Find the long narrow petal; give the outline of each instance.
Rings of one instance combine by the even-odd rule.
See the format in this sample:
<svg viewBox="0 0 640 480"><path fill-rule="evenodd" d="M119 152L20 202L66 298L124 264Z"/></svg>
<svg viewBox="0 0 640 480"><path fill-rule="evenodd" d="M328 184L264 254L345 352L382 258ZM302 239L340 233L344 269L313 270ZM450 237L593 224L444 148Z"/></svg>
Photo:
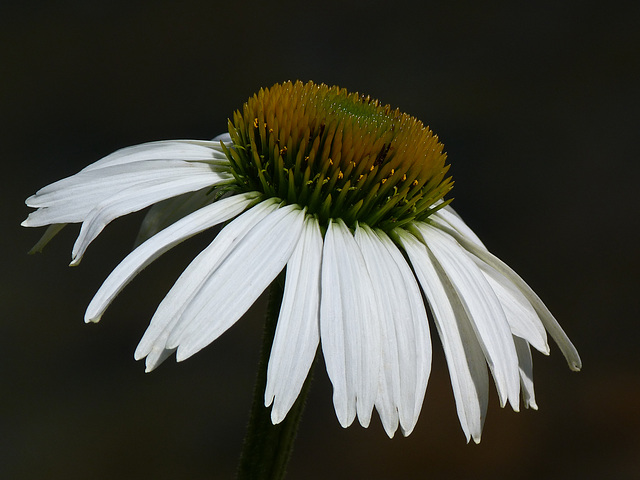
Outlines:
<svg viewBox="0 0 640 480"><path fill-rule="evenodd" d="M509 400L514 410L518 410L520 391L517 355L508 323L500 302L489 284L467 252L452 238L433 226L422 223L416 223L416 228L422 236L428 248L433 254L454 287L477 335L495 380L502 407Z"/></svg>
<svg viewBox="0 0 640 480"><path fill-rule="evenodd" d="M247 234L208 277L182 314L180 322L174 327L167 340L167 348L178 348L176 355L178 362L188 358L216 339L241 317L283 269L291 256L303 229L305 212L296 205L287 205L268 215Z"/></svg>
<svg viewBox="0 0 640 480"><path fill-rule="evenodd" d="M519 289L534 308L546 329L558 345L566 359L570 368L575 371L579 371L582 367L582 363L577 350L557 321L539 297L520 276L501 260L486 250L478 247L476 244L454 230L444 225L439 225L438 228L442 229L457 240L460 245L502 274L512 282Z"/></svg>
<svg viewBox="0 0 640 480"><path fill-rule="evenodd" d="M244 213L225 226L210 245L197 256L184 271L160 304L153 317L135 352L135 356L137 360L147 356L147 371L153 370L159 363L156 358L165 348L167 339L171 330L180 319L181 314L194 296L198 293L202 285L211 273L229 254L251 229L255 225L279 207L276 199L267 199Z"/></svg>
<svg viewBox="0 0 640 480"><path fill-rule="evenodd" d="M165 252L187 239L213 226L228 220L239 214L256 199L256 193L245 193L221 200L197 211L183 218L152 237L129 254L111 273L102 285L87 308L85 322L95 322L99 321L105 310L124 287L142 270Z"/></svg>
<svg viewBox="0 0 640 480"><path fill-rule="evenodd" d="M382 353L383 365L381 376L379 396L380 404L379 411L383 425L388 434L392 435L399 419L404 436L409 435L416 424L423 402L431 366L431 345L427 314L415 276L399 250L384 232L372 230L366 226L358 226L355 237L360 246L371 277L375 296L383 313L381 320ZM392 389L388 393L385 389Z"/></svg>
<svg viewBox="0 0 640 480"><path fill-rule="evenodd" d="M163 161L159 162L143 162L111 167L101 171L82 172L45 187L26 200L27 205L39 209L30 214L22 226L34 227L57 223L76 223L84 221L87 215L98 205L121 191L155 183L160 184L194 178L199 178L203 186L214 185L230 179L229 174L216 171L206 164L177 161Z"/></svg>
<svg viewBox="0 0 640 480"><path fill-rule="evenodd" d="M378 389L381 345L378 316L371 281L362 255L353 235L342 221L331 221L325 235L322 270L321 318L320 323L322 348L328 373L334 388L333 398L335 410L341 425L345 427L351 424L357 412L360 423L366 427L370 420Z"/></svg>
<svg viewBox="0 0 640 480"><path fill-rule="evenodd" d="M513 336L516 348L518 354L520 374L521 388L524 406L536 410L538 409L535 398L533 378L533 365L529 343L521 338Z"/></svg>
<svg viewBox="0 0 640 480"><path fill-rule="evenodd" d="M394 261L400 275L395 279L397 298L403 298L408 303L409 316L397 316L396 330L398 334L398 346L400 354L401 371L412 371L402 366L415 361L415 385L412 378L401 377L402 396L404 405L400 408L400 421L403 435L408 436L414 428L421 410L431 370L432 348L428 317L417 280L407 261L395 243L383 232L377 231L378 236ZM409 407L413 399L413 410Z"/></svg>
<svg viewBox="0 0 640 480"><path fill-rule="evenodd" d="M272 421L275 425L283 420L295 401L304 383L315 357L319 342L320 271L321 266L323 242L318 221L312 216L307 216L304 230L287 265L284 294L269 360L265 393L265 406L273 405L271 415Z"/></svg>
<svg viewBox="0 0 640 480"><path fill-rule="evenodd" d="M184 217L207 205L222 199L208 186L198 191L187 193L161 201L151 206L145 216L142 222L137 236L134 243L136 247L160 231Z"/></svg>
<svg viewBox="0 0 640 480"><path fill-rule="evenodd" d="M537 349L545 354L549 353L544 326L530 303L511 281L492 267L477 257L473 256L476 263L483 273L498 297L502 306L513 334L525 339ZM476 235L451 208L447 206L435 213L431 218L436 226L443 226L447 229L452 229L482 250L488 250Z"/></svg>
<svg viewBox="0 0 640 480"><path fill-rule="evenodd" d="M408 256L428 302L442 343L449 369L459 419L468 442L471 438L479 444L486 414L488 399L488 373L484 354L464 310L461 305L454 305L460 301L448 279L438 268L424 244L411 234L401 229L392 231Z"/></svg>
<svg viewBox="0 0 640 480"><path fill-rule="evenodd" d="M59 204L72 203L77 200L85 200L93 204L93 198L102 198L122 189L154 179L166 179L173 176L192 175L197 172L205 174L211 172L220 174L209 165L204 163L196 163L179 160L148 160L139 162L122 164L109 166L99 170L82 170L74 175L64 178L42 188L26 200L26 204L31 207L51 207Z"/></svg>
<svg viewBox="0 0 640 480"><path fill-rule="evenodd" d="M162 141L150 142L120 149L101 159L85 167L82 171L86 171L102 169L108 167L151 160L171 160L198 161L222 160L226 159L219 146L219 141L179 140L171 140L167 141Z"/></svg>
<svg viewBox="0 0 640 480"><path fill-rule="evenodd" d="M370 328L380 327L382 369L380 369L379 387L376 397L376 405L383 427L391 439L394 435L399 423L399 410L403 407L401 395L401 373L406 375L410 378L415 375L415 364L408 365L408 371L401 372L400 355L394 317L394 308L398 308L398 315L408 315L407 309L401 298L396 298L394 285L389 276L396 272L389 272L395 268L388 253L375 234L369 227L357 225L355 232L355 239L362 253L372 284L376 307L380 314L380 320L379 325L371 325ZM398 303L392 305L392 299Z"/></svg>
<svg viewBox="0 0 640 480"><path fill-rule="evenodd" d="M449 205L447 205L430 216L430 220L440 220L454 229L464 236L470 241L474 243L481 248L486 249L483 243L475 233Z"/></svg>
<svg viewBox="0 0 640 480"><path fill-rule="evenodd" d="M517 287L503 275L490 266L476 257L474 257L478 266L498 298L502 306L512 333L517 336L525 340L545 355L549 355L549 347L547 341L545 329L537 314L527 299Z"/></svg>
<svg viewBox="0 0 640 480"><path fill-rule="evenodd" d="M78 265L90 243L100 234L107 224L119 217L142 209L159 201L188 192L195 191L207 186L213 186L211 179L203 178L199 176L193 176L185 178L176 179L158 184L155 182L130 188L122 191L105 200L91 211L83 223L78 237L72 249L72 260L71 265Z"/></svg>

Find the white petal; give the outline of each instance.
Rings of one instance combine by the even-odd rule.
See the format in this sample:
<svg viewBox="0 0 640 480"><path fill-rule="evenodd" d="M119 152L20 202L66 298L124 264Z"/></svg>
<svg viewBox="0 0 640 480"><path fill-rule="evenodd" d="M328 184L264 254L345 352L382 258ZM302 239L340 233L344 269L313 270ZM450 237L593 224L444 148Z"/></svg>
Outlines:
<svg viewBox="0 0 640 480"><path fill-rule="evenodd" d="M510 329L499 300L481 272L465 250L451 237L434 227L424 223L415 223L416 228L422 236L428 248L433 254L454 287L477 335L495 380L500 402L503 407L508 399L515 411L518 407L520 391L517 357Z"/></svg>
<svg viewBox="0 0 640 480"><path fill-rule="evenodd" d="M111 167L96 171L82 172L45 187L26 200L27 205L39 209L34 212L23 222L23 226L35 227L55 223L76 223L84 221L87 215L97 206L121 191L153 184L165 184L199 177L203 187L229 181L229 174L217 172L206 164L177 161L159 161L157 162L142 162Z"/></svg>
<svg viewBox="0 0 640 480"><path fill-rule="evenodd" d="M372 281L375 297L379 304L378 308L383 314L381 318L382 363L378 408L383 425L390 437L395 430L399 418L404 435L409 435L416 424L422 405L431 366L431 345L427 314L418 285L412 272L400 251L384 232L378 231L374 232L368 226L358 226L355 237L360 247Z"/></svg>
<svg viewBox="0 0 640 480"><path fill-rule="evenodd" d="M245 193L221 200L197 211L183 218L152 237L129 254L111 273L100 288L89 305L85 315L85 321L97 322L109 305L121 290L142 270L165 252L192 236L238 215L257 197L255 193Z"/></svg>
<svg viewBox="0 0 640 480"><path fill-rule="evenodd" d="M82 171L87 171L101 169L108 167L145 161L154 160L206 161L219 160L226 160L226 156L220 151L219 141L181 140L171 140L167 141L162 141L150 142L120 149L84 168Z"/></svg>
<svg viewBox="0 0 640 480"><path fill-rule="evenodd" d="M379 313L376 308L372 285L361 252L350 231L341 220L330 222L325 237L322 268L320 321L322 348L328 373L334 388L333 398L337 417L342 426L346 427L351 424L357 412L360 423L366 427L369 422L377 393L379 378L381 343L378 321Z"/></svg>
<svg viewBox="0 0 640 480"><path fill-rule="evenodd" d="M127 189L120 192L105 200L91 211L83 223L78 237L72 249L72 266L79 264L84 253L91 242L99 235L106 225L116 218L142 209L156 202L187 192L198 190L210 183L211 179L198 176L192 176L181 179L177 179L159 184L152 182Z"/></svg>
<svg viewBox="0 0 640 480"><path fill-rule="evenodd" d="M478 266L496 294L501 304L513 335L517 336L525 340L541 352L547 355L549 354L549 348L546 337L546 330L535 311L529 302L515 285L492 267L476 257L472 257L475 259Z"/></svg>
<svg viewBox="0 0 640 480"><path fill-rule="evenodd" d="M138 360L154 352L161 352L165 350L166 342L170 332L180 319L182 313L192 299L198 292L205 281L255 225L279 207L276 199L267 199L244 213L225 226L210 245L201 252L191 263L182 274L160 304L136 350L134 357ZM151 358L147 358L147 372L159 365Z"/></svg>
<svg viewBox="0 0 640 480"><path fill-rule="evenodd" d="M136 247L157 233L180 219L209 204L222 199L208 186L198 191L187 193L161 201L151 206L141 224L138 234L134 243Z"/></svg>
<svg viewBox="0 0 640 480"><path fill-rule="evenodd" d="M538 409L535 398L533 378L533 365L530 348L528 342L518 337L514 337L515 346L518 354L522 395L525 408Z"/></svg>
<svg viewBox="0 0 640 480"><path fill-rule="evenodd" d="M171 178L173 176L192 175L195 170L206 172L213 171L210 165L203 163L193 163L180 160L147 160L139 162L108 166L102 169L82 170L76 174L65 178L44 187L26 200L26 204L31 207L48 207L63 203L72 203L76 200L107 196L115 191L153 179ZM92 201L88 203L96 203Z"/></svg>
<svg viewBox="0 0 640 480"><path fill-rule="evenodd" d="M182 314L180 322L174 327L167 340L167 348L178 348L176 355L179 362L199 351L217 338L240 318L284 268L294 249L303 228L305 213L296 205L288 205L277 210L266 217L247 234L208 277Z"/></svg>
<svg viewBox="0 0 640 480"><path fill-rule="evenodd" d="M437 267L424 244L412 235L400 228L393 231L408 256L431 309L443 346L449 368L452 386L456 402L456 407L461 426L469 442L470 437L479 444L487 408L488 396L488 378L485 357L470 322L455 293L448 279L442 272L438 272Z"/></svg>
<svg viewBox="0 0 640 480"><path fill-rule="evenodd" d="M307 216L304 230L287 265L284 294L269 360L265 393L265 407L273 403L271 417L274 424L281 422L285 417L294 403L304 383L315 357L319 340L320 266L321 268L323 241L318 222L315 217Z"/></svg>
<svg viewBox="0 0 640 480"><path fill-rule="evenodd" d="M548 354L549 350L546 338L546 332L535 311L529 302L515 285L508 279L489 265L472 254L472 257L482 272L496 294L503 308L512 333L526 340L544 354ZM449 206L447 206L435 213L430 219L439 227L444 227L444 231L452 229L482 250L486 250L485 246L475 234Z"/></svg>
<svg viewBox="0 0 640 480"><path fill-rule="evenodd" d="M530 303L535 310L543 324L548 332L556 342L566 359L570 368L575 371L580 371L582 364L581 359L576 349L562 328L543 302L538 296L520 276L501 260L484 249L480 248L475 244L454 230L449 229L445 226L438 226L455 238L462 246L502 274L518 288Z"/></svg>
<svg viewBox="0 0 640 480"><path fill-rule="evenodd" d="M380 373L378 392L376 396L376 406L383 426L389 437L393 438L398 426L401 399L399 347L394 323L394 306L391 299L396 299L394 286L389 278L389 272L394 266L386 250L372 230L366 226L357 225L355 235L355 239L360 249L371 279L376 307L380 314L380 325L370 325L370 328L380 327L382 369ZM415 372L415 365L409 365L409 371L405 372L410 378ZM407 315L406 306L400 301L397 307L405 311L397 313Z"/></svg>
<svg viewBox="0 0 640 480"><path fill-rule="evenodd" d="M487 249L486 248L483 243L475 233L449 205L447 205L430 216L430 220L440 220L447 224L470 241L474 243L481 248Z"/></svg>

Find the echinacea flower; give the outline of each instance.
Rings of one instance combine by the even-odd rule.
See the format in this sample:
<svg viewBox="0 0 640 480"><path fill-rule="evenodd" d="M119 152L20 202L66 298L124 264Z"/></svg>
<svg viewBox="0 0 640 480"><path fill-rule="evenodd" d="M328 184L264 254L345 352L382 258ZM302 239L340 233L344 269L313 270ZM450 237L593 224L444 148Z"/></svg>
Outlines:
<svg viewBox="0 0 640 480"><path fill-rule="evenodd" d="M284 419L298 395L321 344L339 423L346 428L357 417L366 428L375 407L389 437L399 428L407 436L417 423L430 373L432 352L427 306L445 351L459 418L467 440L479 441L487 407L490 373L495 383L501 405L535 407L530 346L548 355L547 332L553 337L574 371L582 367L578 353L548 309L527 284L501 260L493 256L444 199L452 187L442 143L420 121L371 99L336 87L288 82L258 91L229 122L229 132L211 141L160 141L122 149L37 192L25 202L36 209L22 224L29 227L51 225L36 248L41 249L66 223L83 223L72 253L72 265L78 265L87 248L107 224L117 217L152 206L143 222L137 247L113 270L90 303L84 320L96 323L119 292L146 266L178 243L216 225L225 224L212 243L191 262L159 306L134 355L151 371L174 352L180 362L207 346L238 321L275 278L286 268L284 293L269 361L264 398L274 424Z"/></svg>

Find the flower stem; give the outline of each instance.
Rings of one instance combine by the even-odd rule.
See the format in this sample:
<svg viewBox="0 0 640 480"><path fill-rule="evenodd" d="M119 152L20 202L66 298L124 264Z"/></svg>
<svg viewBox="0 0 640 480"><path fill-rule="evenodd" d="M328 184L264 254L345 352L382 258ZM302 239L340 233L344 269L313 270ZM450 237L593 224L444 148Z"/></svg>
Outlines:
<svg viewBox="0 0 640 480"><path fill-rule="evenodd" d="M274 480L284 478L300 420L311 381L311 371L307 378L297 399L284 420L276 425L271 424L270 409L264 406L264 395L267 377L267 366L274 337L284 289L284 275L280 274L273 282L270 287L265 329L254 394L252 409L239 466L237 478L241 480Z"/></svg>

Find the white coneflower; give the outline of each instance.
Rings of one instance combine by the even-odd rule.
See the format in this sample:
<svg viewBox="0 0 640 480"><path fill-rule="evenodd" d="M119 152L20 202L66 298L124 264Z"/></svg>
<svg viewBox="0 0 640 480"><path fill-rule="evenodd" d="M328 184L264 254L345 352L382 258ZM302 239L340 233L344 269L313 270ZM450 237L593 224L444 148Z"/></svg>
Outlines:
<svg viewBox="0 0 640 480"><path fill-rule="evenodd" d="M530 347L548 355L546 331L554 338L574 371L582 366L576 350L542 301L516 273L489 252L443 198L452 187L441 142L418 120L369 98L324 85L285 82L257 92L229 122L229 133L211 141L160 141L119 150L70 177L43 188L27 200L27 205L37 208L22 225L31 227L51 225L37 248L41 248L65 223L83 223L73 250L72 266L78 264L91 241L115 218L154 205L144 220L138 245L108 277L88 307L85 321L97 322L116 295L142 269L172 247L205 229L227 222L211 244L192 261L159 306L134 355L145 358L149 372L174 352L181 361L209 345L238 320L286 267L284 293L268 366L265 405L272 405L272 423L283 421L302 388L320 343L333 389L333 400L339 423L346 428L357 417L366 428L375 406L389 437L400 427L405 436L412 431L419 416L431 368L431 343L427 307L431 312L446 354L460 423L468 439L479 441L487 407L490 371L503 407L507 402L517 411L522 395L524 407L535 407Z"/></svg>

